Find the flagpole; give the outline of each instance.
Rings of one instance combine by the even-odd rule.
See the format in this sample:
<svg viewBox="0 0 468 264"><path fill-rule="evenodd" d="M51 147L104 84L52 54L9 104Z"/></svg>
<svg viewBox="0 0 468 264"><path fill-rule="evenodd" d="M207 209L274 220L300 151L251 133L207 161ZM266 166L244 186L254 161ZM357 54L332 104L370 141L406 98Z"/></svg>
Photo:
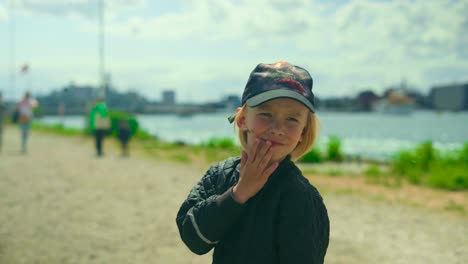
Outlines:
<svg viewBox="0 0 468 264"><path fill-rule="evenodd" d="M27 71L28 77L28 81L29 81L28 85L29 89L28 88L29 92L33 93L32 92L32 74L29 64L28 67L29 65L28 69L28 73Z"/></svg>
<svg viewBox="0 0 468 264"><path fill-rule="evenodd" d="M10 8L9 12L10 24L10 68L11 66L10 73L10 79L11 83L10 83L13 93L14 100L16 100L16 81L15 76L16 78L15 53L15 34L14 13L14 1L10 1Z"/></svg>
<svg viewBox="0 0 468 264"><path fill-rule="evenodd" d="M99 96L105 100L105 95L106 97L105 91L104 70L104 17L104 0L99 0L98 5L99 3Z"/></svg>

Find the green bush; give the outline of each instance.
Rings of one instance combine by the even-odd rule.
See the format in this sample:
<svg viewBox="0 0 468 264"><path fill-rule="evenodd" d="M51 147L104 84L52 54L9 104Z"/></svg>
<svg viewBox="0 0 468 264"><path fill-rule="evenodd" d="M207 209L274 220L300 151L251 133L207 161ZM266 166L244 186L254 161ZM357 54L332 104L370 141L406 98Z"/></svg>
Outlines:
<svg viewBox="0 0 468 264"><path fill-rule="evenodd" d="M465 142L464 146L463 147L460 151L458 156L458 160L463 164L468 167L468 142Z"/></svg>
<svg viewBox="0 0 468 264"><path fill-rule="evenodd" d="M400 175L403 175L412 169L416 166L416 158L414 154L412 152L408 151L401 151L401 152L397 154L392 163L392 168L394 172Z"/></svg>
<svg viewBox="0 0 468 264"><path fill-rule="evenodd" d="M396 177L402 177L414 184L426 185L431 187L452 190L464 190L468 189L468 143L465 143L462 149L443 152L443 153L433 148L432 142L425 142L410 150L402 151L395 156L391 163L392 170L396 175Z"/></svg>
<svg viewBox="0 0 468 264"><path fill-rule="evenodd" d="M233 139L226 137L222 138L218 138L214 137L200 144L201 146L210 148L229 149L234 149L238 147L235 144Z"/></svg>
<svg viewBox="0 0 468 264"><path fill-rule="evenodd" d="M460 190L464 190L468 189L468 172L465 168L461 167L456 167L438 166L430 172L427 180L427 184L432 187L446 189L455 191Z"/></svg>
<svg viewBox="0 0 468 264"><path fill-rule="evenodd" d="M111 128L108 133L113 136L117 136L118 130L118 125L120 121L127 121L131 132L131 136L136 136L137 138L142 139L154 138L150 134L146 132L140 131L138 121L135 116L125 112L121 111L110 110L108 113L111 123ZM87 116L86 126L85 130L86 130L88 134L91 134L92 132L89 126L89 116Z"/></svg>
<svg viewBox="0 0 468 264"><path fill-rule="evenodd" d="M380 168L379 167L375 165L372 165L370 166L364 171L365 175L369 176L370 177L379 177L381 174Z"/></svg>
<svg viewBox="0 0 468 264"><path fill-rule="evenodd" d="M335 136L331 136L329 139L327 147L327 160L335 161L339 162L343 160L343 154L341 151L341 139Z"/></svg>
<svg viewBox="0 0 468 264"><path fill-rule="evenodd" d="M428 171L430 166L436 158L436 153L435 149L434 149L431 141L428 141L421 144L416 148L415 153L416 163L418 167L424 171Z"/></svg>
<svg viewBox="0 0 468 264"><path fill-rule="evenodd" d="M319 151L318 147L314 146L311 150L301 157L300 162L309 163L320 163L322 160L322 158L320 150Z"/></svg>
<svg viewBox="0 0 468 264"><path fill-rule="evenodd" d="M33 108L33 113L34 117L42 117L43 113L42 107L40 106L36 107Z"/></svg>
<svg viewBox="0 0 468 264"><path fill-rule="evenodd" d="M109 116L111 120L111 133L113 136L117 136L118 129L118 125L120 121L124 121L128 122L132 136L136 134L137 133L139 128L139 124L136 118L132 115L128 113L120 111L111 110L110 112L109 110Z"/></svg>
<svg viewBox="0 0 468 264"><path fill-rule="evenodd" d="M413 184L417 185L421 185L419 184L423 183L423 179L425 175L426 174L422 171L415 168L416 169L411 169L407 171L405 175L408 181Z"/></svg>

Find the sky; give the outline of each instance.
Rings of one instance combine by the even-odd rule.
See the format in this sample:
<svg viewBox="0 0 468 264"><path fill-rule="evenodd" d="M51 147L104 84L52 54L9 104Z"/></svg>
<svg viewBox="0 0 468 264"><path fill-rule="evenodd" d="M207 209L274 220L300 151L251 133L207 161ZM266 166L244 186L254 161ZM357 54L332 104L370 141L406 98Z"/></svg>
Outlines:
<svg viewBox="0 0 468 264"><path fill-rule="evenodd" d="M333 0L104 0L104 68L111 78L112 87L120 91L136 91L153 100L159 100L163 90L175 90L178 102L196 102L215 101L227 95L241 95L249 75L258 63L285 61L308 69L314 80L314 93L319 97L352 96L364 89L371 89L380 94L387 88L404 82L426 94L436 85L468 82L468 0L432 0L380 1L358 0L341 1ZM98 86L99 82L99 0L0 0L0 89L5 99L17 99L28 89L35 95L44 94L70 84ZM28 64L30 70L22 74L21 66Z"/></svg>

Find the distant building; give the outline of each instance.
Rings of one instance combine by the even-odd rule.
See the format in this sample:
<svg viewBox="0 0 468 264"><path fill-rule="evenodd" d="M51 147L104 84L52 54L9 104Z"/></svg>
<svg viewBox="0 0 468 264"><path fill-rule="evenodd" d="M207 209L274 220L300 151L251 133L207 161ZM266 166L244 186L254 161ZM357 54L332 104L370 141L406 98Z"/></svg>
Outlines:
<svg viewBox="0 0 468 264"><path fill-rule="evenodd" d="M176 100L175 99L175 91L171 90L165 90L167 91L163 91L162 96L162 103L164 104L171 105L175 104Z"/></svg>
<svg viewBox="0 0 468 264"><path fill-rule="evenodd" d="M387 114L407 115L411 113L414 107L414 102L412 98L408 96L405 90L394 90L389 92L388 92L384 98L376 102L373 107L375 111Z"/></svg>
<svg viewBox="0 0 468 264"><path fill-rule="evenodd" d="M227 111L232 111L241 106L241 100L239 96L235 95L230 95L226 97L220 102L224 105L223 106L222 108Z"/></svg>
<svg viewBox="0 0 468 264"><path fill-rule="evenodd" d="M459 84L439 86L434 87L431 89L430 96L434 110L438 110L459 111L468 110L468 83L463 84Z"/></svg>
<svg viewBox="0 0 468 264"><path fill-rule="evenodd" d="M333 97L331 98L326 98L319 100L318 99L320 109L326 111L333 111L348 112L352 112L356 111L357 107L356 106L356 102L355 98L347 97Z"/></svg>
<svg viewBox="0 0 468 264"><path fill-rule="evenodd" d="M73 84L70 85L65 87L64 86L63 92L65 93L64 96L70 99L75 99L79 101L85 101L96 96L98 94L97 93L94 87L85 87L87 86L81 87L77 86Z"/></svg>
<svg viewBox="0 0 468 264"><path fill-rule="evenodd" d="M39 102L43 114L59 114L58 110L60 105L63 105L64 111L67 114L80 114L86 112L91 102L96 98L97 94L97 89L89 86L77 86L72 83L70 85L66 86L61 90L52 92L51 94L43 96L38 96L37 99Z"/></svg>
<svg viewBox="0 0 468 264"><path fill-rule="evenodd" d="M361 92L357 95L356 100L356 104L357 110L361 111L365 111L367 112L371 111L374 104L378 99L378 97L374 92L370 90L366 90L366 91Z"/></svg>

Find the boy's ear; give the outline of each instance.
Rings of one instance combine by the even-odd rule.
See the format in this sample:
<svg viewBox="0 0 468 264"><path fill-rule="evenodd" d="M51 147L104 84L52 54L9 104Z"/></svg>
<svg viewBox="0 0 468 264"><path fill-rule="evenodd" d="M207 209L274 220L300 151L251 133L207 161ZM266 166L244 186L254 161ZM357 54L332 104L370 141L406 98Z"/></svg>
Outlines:
<svg viewBox="0 0 468 264"><path fill-rule="evenodd" d="M240 130L243 130L247 128L246 121L246 119L244 113L241 113L236 120L236 123ZM241 109L242 108L237 108L236 111L237 114Z"/></svg>
<svg viewBox="0 0 468 264"><path fill-rule="evenodd" d="M302 141L306 132L306 128L305 127L302 131L299 141L299 142L303 142Z"/></svg>

